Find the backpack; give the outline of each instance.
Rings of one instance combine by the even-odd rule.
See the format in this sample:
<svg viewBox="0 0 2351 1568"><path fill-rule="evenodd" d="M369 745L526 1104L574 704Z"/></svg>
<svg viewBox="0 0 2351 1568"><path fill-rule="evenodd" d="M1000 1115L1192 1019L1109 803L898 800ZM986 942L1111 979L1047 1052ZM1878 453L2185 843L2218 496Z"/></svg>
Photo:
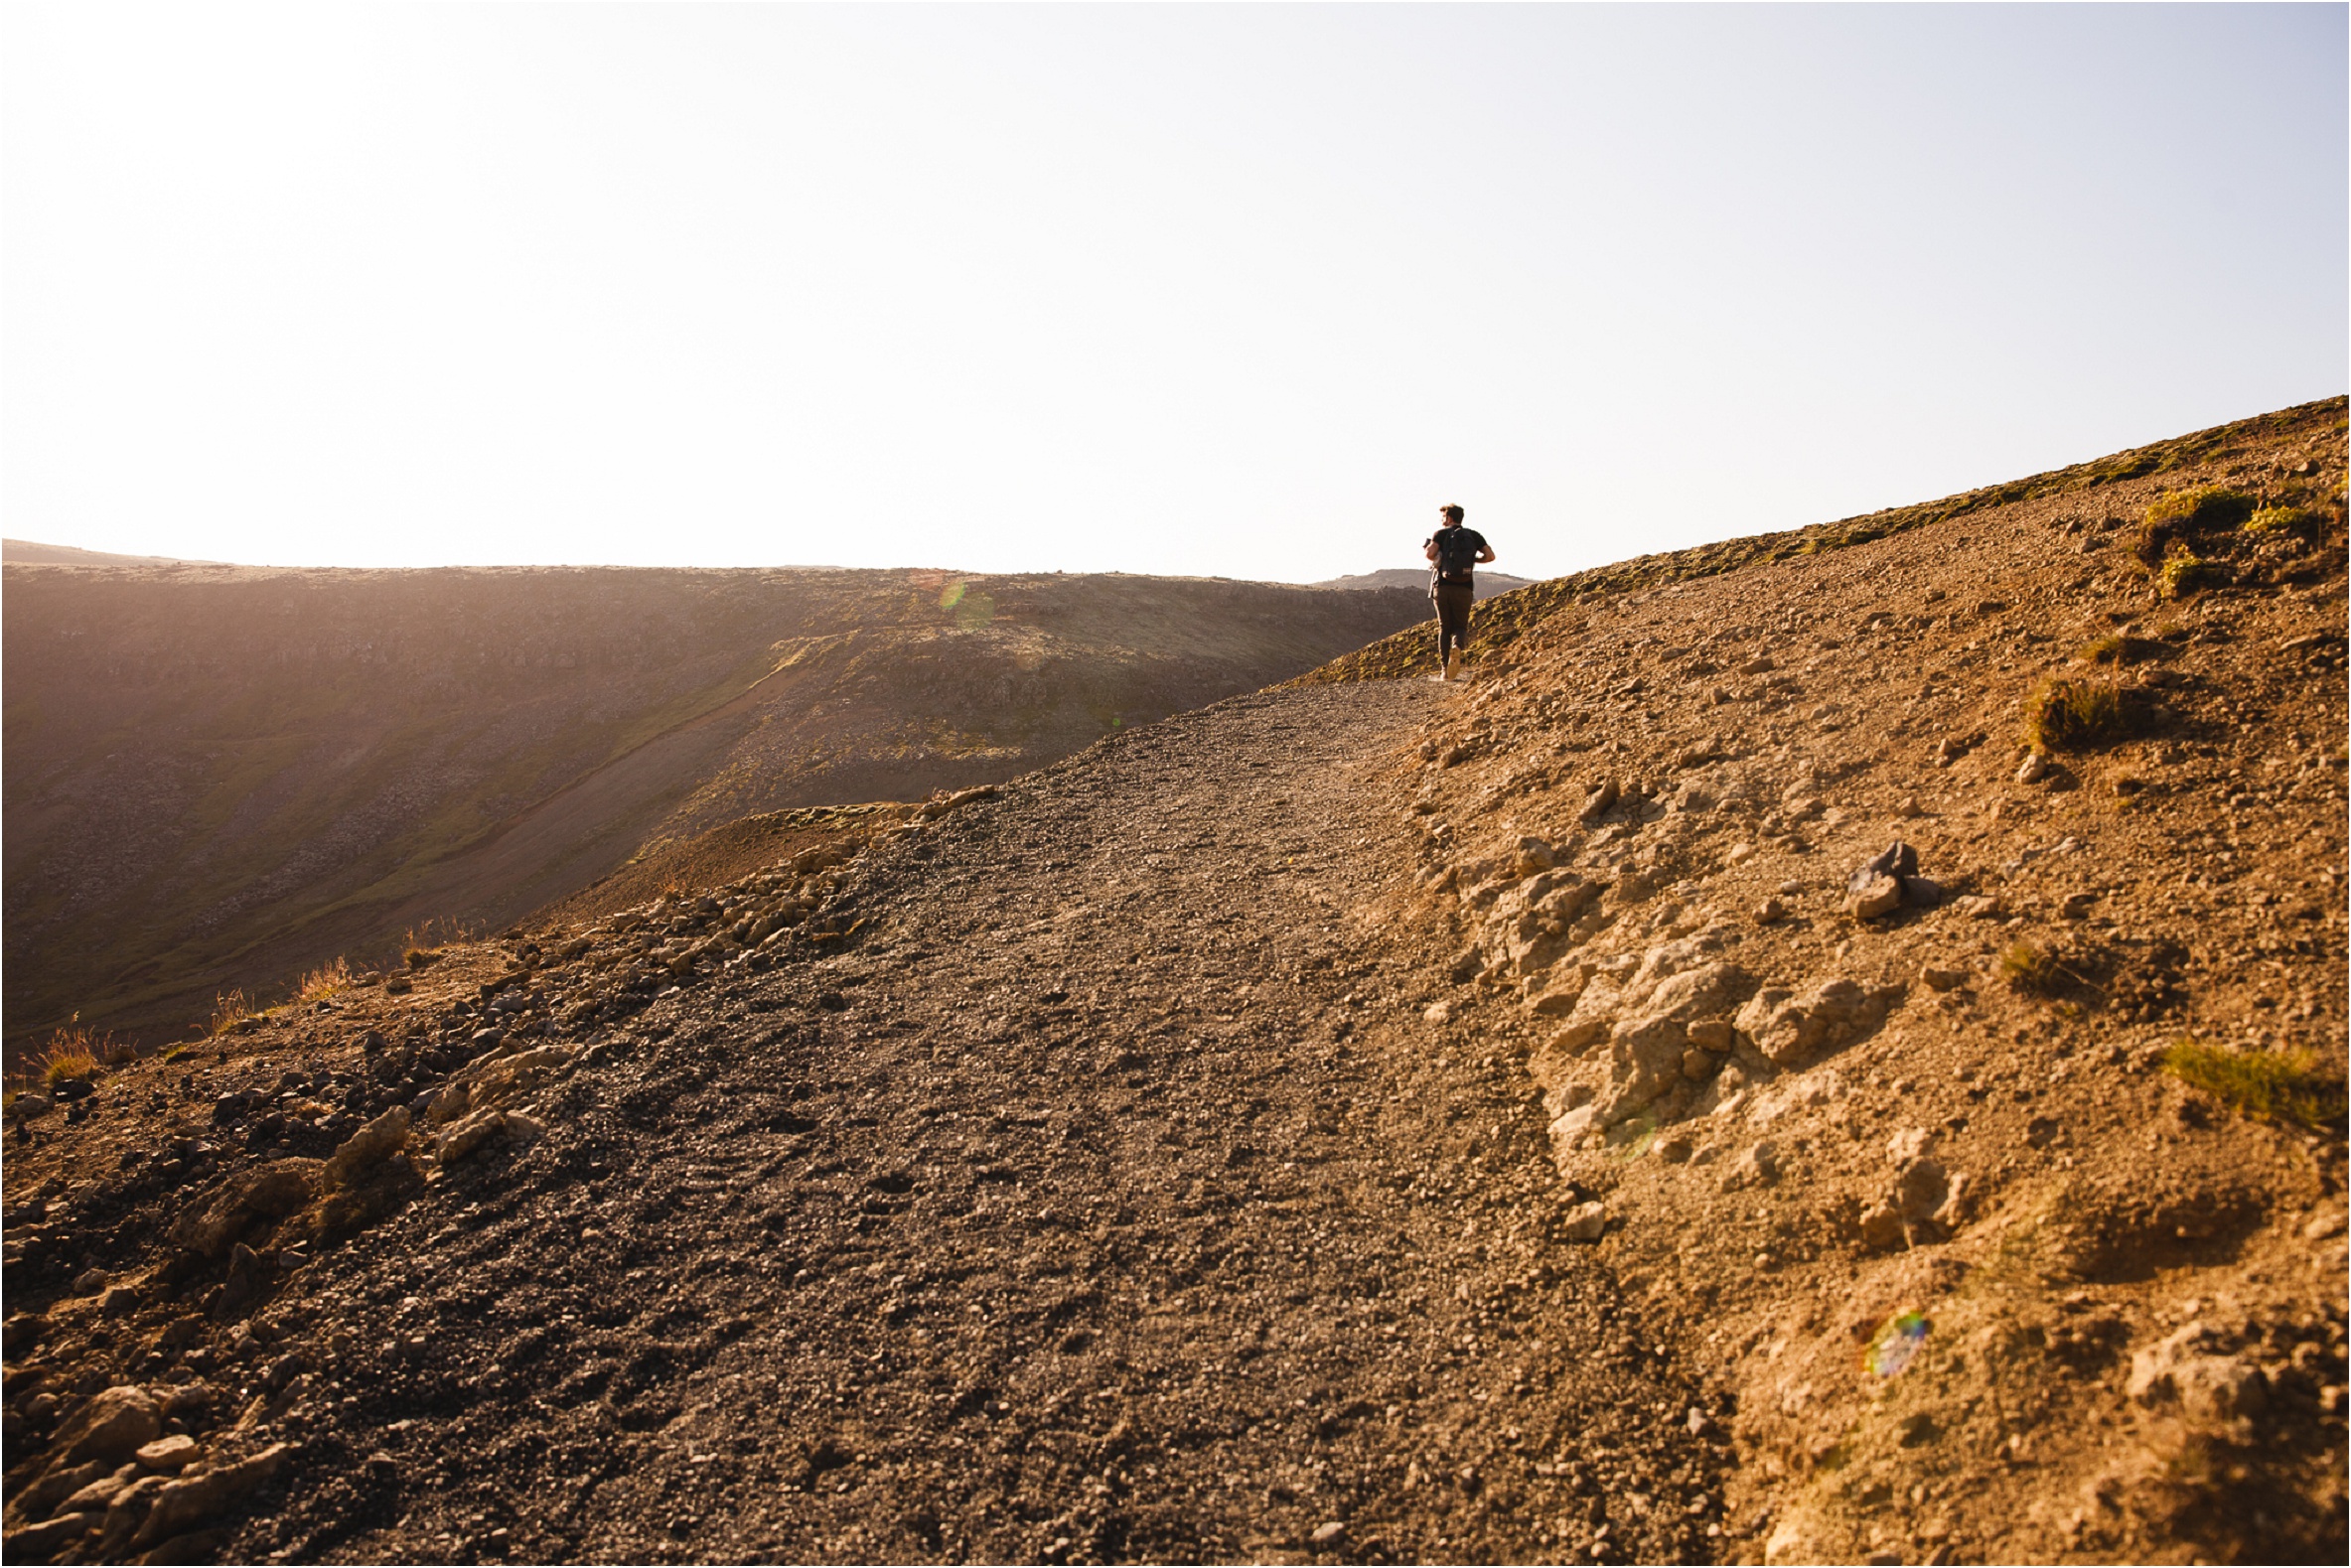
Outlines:
<svg viewBox="0 0 2351 1568"><path fill-rule="evenodd" d="M1473 573L1482 540L1466 527L1456 526L1439 530L1435 536L1437 555L1435 567L1438 582L1451 585L1469 585L1473 583Z"/></svg>

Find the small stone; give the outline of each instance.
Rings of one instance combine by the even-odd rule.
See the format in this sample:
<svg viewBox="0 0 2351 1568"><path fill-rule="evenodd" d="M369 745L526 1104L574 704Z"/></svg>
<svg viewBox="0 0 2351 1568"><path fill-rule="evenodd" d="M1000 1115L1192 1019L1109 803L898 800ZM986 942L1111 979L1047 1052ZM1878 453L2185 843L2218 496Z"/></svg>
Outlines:
<svg viewBox="0 0 2351 1568"><path fill-rule="evenodd" d="M2302 1231L2305 1239L2315 1241L2327 1239L2343 1232L2346 1226L2345 1214L2339 1212L2319 1213L2307 1222Z"/></svg>
<svg viewBox="0 0 2351 1568"><path fill-rule="evenodd" d="M1706 1052L1693 1046L1682 1052L1681 1070L1684 1077L1692 1081L1702 1081L1709 1077L1714 1069L1714 1060Z"/></svg>
<svg viewBox="0 0 2351 1568"><path fill-rule="evenodd" d="M1787 909L1778 897L1768 897L1754 910L1754 919L1758 925L1768 925L1776 923L1787 918Z"/></svg>
<svg viewBox="0 0 2351 1568"><path fill-rule="evenodd" d="M2084 920L2100 896L2096 891L2078 891L2065 896L2060 908L2061 918L2069 920Z"/></svg>
<svg viewBox="0 0 2351 1568"><path fill-rule="evenodd" d="M1889 1205L1881 1203L1872 1207L1860 1216L1859 1227L1860 1236L1864 1245L1874 1250L1881 1250L1901 1244L1905 1233L1900 1213Z"/></svg>
<svg viewBox="0 0 2351 1568"><path fill-rule="evenodd" d="M1921 803L1916 795L1909 795L1902 798L1896 806L1896 814L1905 817L1917 817L1921 811Z"/></svg>
<svg viewBox="0 0 2351 1568"><path fill-rule="evenodd" d="M1728 1052L1731 1048L1733 1037L1732 1025L1727 1018L1712 1016L1692 1020L1685 1026L1686 1036L1691 1044L1703 1050L1719 1054Z"/></svg>
<svg viewBox="0 0 2351 1568"><path fill-rule="evenodd" d="M1700 1408L1693 1406L1688 1409L1684 1424L1688 1432L1693 1436L1705 1436L1713 1424L1708 1416Z"/></svg>
<svg viewBox="0 0 2351 1568"><path fill-rule="evenodd" d="M73 1281L73 1294L79 1296L93 1296L107 1287L109 1276L103 1269L93 1268L83 1272Z"/></svg>
<svg viewBox="0 0 2351 1568"><path fill-rule="evenodd" d="M1739 666L1739 672L1748 675L1757 675L1771 672L1778 667L1774 659L1767 653L1759 653Z"/></svg>
<svg viewBox="0 0 2351 1568"><path fill-rule="evenodd" d="M140 1466L153 1471L179 1471L204 1459L204 1449L197 1439L185 1434L173 1434L144 1445L136 1451L135 1458Z"/></svg>
<svg viewBox="0 0 2351 1568"><path fill-rule="evenodd" d="M1327 1547L1339 1541L1346 1533L1346 1526L1343 1521L1331 1520L1320 1524L1311 1532L1310 1541L1315 1547Z"/></svg>
<svg viewBox="0 0 2351 1568"><path fill-rule="evenodd" d="M1568 1241L1596 1241L1603 1234L1606 1223L1606 1212L1603 1204L1594 1201L1584 1203L1569 1210L1563 1220L1560 1231L1562 1238Z"/></svg>
<svg viewBox="0 0 2351 1568"><path fill-rule="evenodd" d="M1873 877L1850 893L1847 902L1847 912L1859 919L1873 919L1890 913L1899 908L1902 901L1901 884L1895 877L1881 874Z"/></svg>
<svg viewBox="0 0 2351 1568"><path fill-rule="evenodd" d="M1447 1000L1438 1000L1423 1009L1422 1016L1425 1022L1434 1025L1443 1025L1451 1022L1453 1015L1453 1005Z"/></svg>
<svg viewBox="0 0 2351 1568"><path fill-rule="evenodd" d="M2044 754L2036 751L2028 754L2014 776L2016 784L2029 785L2040 782L2050 774L2050 767Z"/></svg>
<svg viewBox="0 0 2351 1568"><path fill-rule="evenodd" d="M1670 1132L1659 1139L1654 1149L1659 1159L1665 1164L1681 1164L1690 1161L1693 1151L1692 1141L1688 1134L1680 1132Z"/></svg>
<svg viewBox="0 0 2351 1568"><path fill-rule="evenodd" d="M1969 974L1964 969L1928 964L1921 969L1921 981L1937 992L1951 991L1966 982Z"/></svg>
<svg viewBox="0 0 2351 1568"><path fill-rule="evenodd" d="M2005 915L2004 906L1996 896L1970 896L1960 899L1955 907L1957 912L1964 917L1972 919L1995 919Z"/></svg>

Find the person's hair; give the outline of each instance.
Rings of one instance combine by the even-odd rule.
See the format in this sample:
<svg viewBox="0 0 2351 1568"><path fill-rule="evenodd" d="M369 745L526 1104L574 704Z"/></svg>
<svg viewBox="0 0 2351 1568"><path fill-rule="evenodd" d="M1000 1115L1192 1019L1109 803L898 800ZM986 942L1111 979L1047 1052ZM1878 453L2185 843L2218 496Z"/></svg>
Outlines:
<svg viewBox="0 0 2351 1568"><path fill-rule="evenodd" d="M1462 522L1465 516L1464 508L1457 504L1447 504L1441 507L1442 513L1449 523L1458 525Z"/></svg>

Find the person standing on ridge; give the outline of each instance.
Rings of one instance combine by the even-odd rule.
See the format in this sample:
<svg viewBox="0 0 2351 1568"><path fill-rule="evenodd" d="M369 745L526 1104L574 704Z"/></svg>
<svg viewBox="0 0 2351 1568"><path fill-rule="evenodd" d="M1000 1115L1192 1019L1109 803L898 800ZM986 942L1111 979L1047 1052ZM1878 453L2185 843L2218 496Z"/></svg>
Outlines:
<svg viewBox="0 0 2351 1568"><path fill-rule="evenodd" d="M1439 680L1455 680L1459 653L1466 647L1475 596L1474 566L1495 560L1495 552L1482 535L1464 525L1464 508L1455 503L1440 507L1441 527L1424 542L1424 554L1431 567L1430 594L1438 620Z"/></svg>

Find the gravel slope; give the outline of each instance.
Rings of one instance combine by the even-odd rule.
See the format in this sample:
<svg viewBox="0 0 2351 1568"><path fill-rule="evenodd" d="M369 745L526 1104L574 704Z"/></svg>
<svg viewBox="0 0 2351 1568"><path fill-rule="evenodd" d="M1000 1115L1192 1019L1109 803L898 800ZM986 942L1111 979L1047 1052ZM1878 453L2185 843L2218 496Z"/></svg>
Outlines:
<svg viewBox="0 0 2351 1568"><path fill-rule="evenodd" d="M537 1146L453 1165L401 1213L302 1274L270 1313L311 1359L309 1391L282 1421L302 1446L224 1550L232 1558L462 1560L489 1553L592 1560L1269 1558L1320 1552L1369 1559L1513 1560L1548 1555L1564 1531L1590 1556L1705 1557L1720 1455L1690 1428L1695 1395L1619 1317L1609 1282L1557 1228L1539 1104L1512 1062L1433 1059L1421 1013L1433 963L1356 919L1409 873L1409 846L1366 784L1367 766L1454 694L1430 685L1363 685L1241 698L1134 733L871 853L835 909L872 920L839 953L753 976L737 968L655 1003L566 1083Z"/></svg>

